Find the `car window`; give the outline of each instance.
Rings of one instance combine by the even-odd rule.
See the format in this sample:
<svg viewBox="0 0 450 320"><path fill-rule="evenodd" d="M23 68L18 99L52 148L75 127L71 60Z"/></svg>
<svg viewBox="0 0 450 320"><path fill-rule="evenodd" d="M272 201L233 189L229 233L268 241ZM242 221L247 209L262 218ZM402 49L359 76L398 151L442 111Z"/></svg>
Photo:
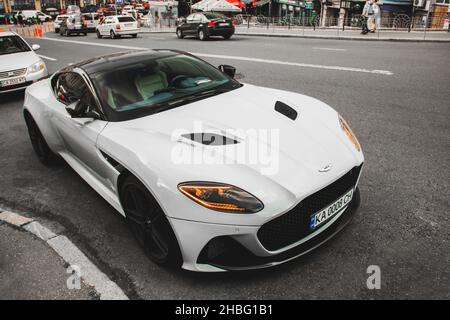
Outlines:
<svg viewBox="0 0 450 320"><path fill-rule="evenodd" d="M135 22L135 19L132 17L119 17L118 20L120 22Z"/></svg>
<svg viewBox="0 0 450 320"><path fill-rule="evenodd" d="M101 103L116 112L124 113L141 109L152 114L152 107L164 105L171 101L178 100L203 91L226 87L236 87L240 84L228 77L217 69L202 61L190 56L180 54L156 58L152 58L148 60L129 64L119 69L102 72L95 75L92 79L96 88Z"/></svg>
<svg viewBox="0 0 450 320"><path fill-rule="evenodd" d="M56 82L55 93L59 101L67 105L73 103L77 101L81 101L82 106L86 107L86 111L91 110L96 108L95 100L89 88L83 78L78 73L72 72L69 72L58 75Z"/></svg>
<svg viewBox="0 0 450 320"><path fill-rule="evenodd" d="M29 47L20 37L16 36L2 36L4 37L0 37L0 55L3 55L16 53L30 51L32 50Z"/></svg>
<svg viewBox="0 0 450 320"><path fill-rule="evenodd" d="M224 15L216 13L210 12L206 12L208 13L204 13L204 16L206 16L206 18L211 20L214 19L226 19L226 17Z"/></svg>
<svg viewBox="0 0 450 320"><path fill-rule="evenodd" d="M192 15L189 15L186 19L187 22L193 22L194 20L195 14L190 14Z"/></svg>

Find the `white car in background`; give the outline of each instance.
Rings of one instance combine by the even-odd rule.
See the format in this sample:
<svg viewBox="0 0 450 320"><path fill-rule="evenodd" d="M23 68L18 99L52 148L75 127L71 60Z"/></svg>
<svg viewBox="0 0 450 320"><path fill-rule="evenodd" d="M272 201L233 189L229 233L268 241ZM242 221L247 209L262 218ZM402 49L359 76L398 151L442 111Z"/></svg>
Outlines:
<svg viewBox="0 0 450 320"><path fill-rule="evenodd" d="M96 27L98 26L99 22L100 15L97 13L83 13L82 16L82 20L83 18L86 23L86 26L88 30L88 31L93 32L91 31L96 31Z"/></svg>
<svg viewBox="0 0 450 320"><path fill-rule="evenodd" d="M24 10L19 13L23 16L24 20L31 19L29 18L34 18L37 16L40 21L43 22L47 22L52 20L52 17L49 15L37 10Z"/></svg>
<svg viewBox="0 0 450 320"><path fill-rule="evenodd" d="M61 24L63 22L68 18L68 15L58 15L55 19L53 23L55 33L59 33Z"/></svg>
<svg viewBox="0 0 450 320"><path fill-rule="evenodd" d="M139 28L137 20L131 16L120 15L116 16L107 16L96 28L97 37L101 38L104 36L108 36L113 39L120 37L124 35L129 35L136 38L139 32Z"/></svg>
<svg viewBox="0 0 450 320"><path fill-rule="evenodd" d="M27 44L25 40L14 32L4 32L0 31L0 93L20 90L48 75L47 67L40 57L34 52L40 48L40 46L36 44L31 46Z"/></svg>

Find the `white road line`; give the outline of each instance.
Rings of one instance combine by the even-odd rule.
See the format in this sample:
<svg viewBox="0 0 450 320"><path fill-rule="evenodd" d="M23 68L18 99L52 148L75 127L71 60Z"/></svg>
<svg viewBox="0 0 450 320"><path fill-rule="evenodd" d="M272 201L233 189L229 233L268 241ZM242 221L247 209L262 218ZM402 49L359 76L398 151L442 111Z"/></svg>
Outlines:
<svg viewBox="0 0 450 320"><path fill-rule="evenodd" d="M219 55L215 54L197 53L191 53L200 57L218 58L219 59L234 60L247 61L251 62L272 64L292 66L307 68L313 68L326 70L343 71L364 73L386 75L393 75L393 72L386 70L375 70L360 68L325 65L312 64L293 62L265 59L249 57L237 56ZM41 39L53 41L95 46L115 48L130 50L150 50L150 48L130 46L119 45L115 44L99 43L93 43L81 41L60 39L48 38L43 38Z"/></svg>
<svg viewBox="0 0 450 320"><path fill-rule="evenodd" d="M57 59L53 58L43 55L39 54L38 56L44 59L52 61L57 61Z"/></svg>
<svg viewBox="0 0 450 320"><path fill-rule="evenodd" d="M311 49L318 50L333 51L343 51L341 52L349 51L347 49L333 48L318 47L314 47Z"/></svg>

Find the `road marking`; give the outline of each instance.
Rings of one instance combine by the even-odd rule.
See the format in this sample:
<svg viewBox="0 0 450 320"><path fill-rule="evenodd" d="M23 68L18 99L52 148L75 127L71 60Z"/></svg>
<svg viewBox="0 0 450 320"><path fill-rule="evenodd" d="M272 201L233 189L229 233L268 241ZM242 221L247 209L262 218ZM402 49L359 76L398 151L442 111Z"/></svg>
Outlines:
<svg viewBox="0 0 450 320"><path fill-rule="evenodd" d="M329 70L344 71L355 72L376 74L387 75L393 75L392 71L384 70L373 70L360 68L323 65L312 64L292 62L264 59L236 56L231 56L210 54L196 53L191 53L193 54L202 57L218 58L232 60L237 60L263 63L283 65L294 66L308 68L312 68Z"/></svg>
<svg viewBox="0 0 450 320"><path fill-rule="evenodd" d="M318 47L314 47L311 49L318 50L333 51L340 51L344 52L348 50L347 49L333 48Z"/></svg>
<svg viewBox="0 0 450 320"><path fill-rule="evenodd" d="M311 64L267 59L255 58L251 57L235 56L222 55L201 53L191 53L200 57L205 57L232 60L247 61L251 62L272 64L281 65L293 66L307 68L311 68L327 70L342 71L365 73L373 74L386 75L393 75L393 72L386 70L375 70L360 68L325 65ZM115 44L99 43L94 43L81 41L60 39L48 38L43 38L41 39L53 41L95 46L106 47L130 50L150 50L150 48L130 46L119 45Z"/></svg>
<svg viewBox="0 0 450 320"><path fill-rule="evenodd" d="M46 59L52 61L57 61L57 59L53 58L43 55L39 54L38 56L44 59Z"/></svg>
<svg viewBox="0 0 450 320"><path fill-rule="evenodd" d="M70 265L75 265L79 267L81 272L81 277L86 284L93 287L100 296L100 299L111 300L128 300L128 298L119 286L111 280L90 261L83 252L79 249L65 236L56 234L32 219L10 211L3 211L0 207L0 224L4 222L21 228L33 234L48 244L64 261Z"/></svg>

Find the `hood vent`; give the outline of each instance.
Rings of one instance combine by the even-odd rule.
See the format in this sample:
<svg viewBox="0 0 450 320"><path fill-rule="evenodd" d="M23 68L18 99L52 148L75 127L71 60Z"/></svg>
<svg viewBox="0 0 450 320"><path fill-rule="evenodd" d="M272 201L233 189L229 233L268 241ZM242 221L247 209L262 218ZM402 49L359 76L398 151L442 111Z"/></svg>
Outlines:
<svg viewBox="0 0 450 320"><path fill-rule="evenodd" d="M193 141L204 145L213 146L227 145L240 143L236 140L216 133L191 133L189 134L183 134L182 137L189 139Z"/></svg>
<svg viewBox="0 0 450 320"><path fill-rule="evenodd" d="M278 100L275 104L275 110L280 113L289 118L292 120L294 120L297 118L298 114L296 110L284 103L279 101Z"/></svg>

